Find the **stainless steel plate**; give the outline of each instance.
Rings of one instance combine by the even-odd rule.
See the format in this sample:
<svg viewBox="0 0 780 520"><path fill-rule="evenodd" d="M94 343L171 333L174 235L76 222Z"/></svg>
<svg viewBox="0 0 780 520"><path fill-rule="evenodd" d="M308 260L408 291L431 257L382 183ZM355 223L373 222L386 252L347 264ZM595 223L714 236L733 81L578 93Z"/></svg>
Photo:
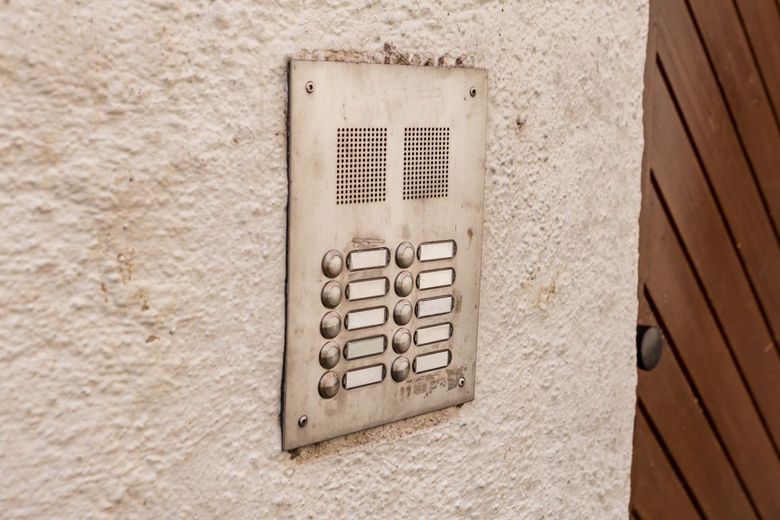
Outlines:
<svg viewBox="0 0 780 520"><path fill-rule="evenodd" d="M287 317L282 416L282 446L286 450L472 400L474 396L482 235L487 89L487 74L484 70L324 62L294 61L290 62L288 256ZM365 291L360 298L336 298L359 280L395 280L404 270L416 278L421 272L450 273L441 269L454 269L453 280L427 282L423 291L410 281L385 290ZM330 299L322 297L324 285L339 283L342 293L329 287ZM338 344L341 355L329 344L326 357L319 354L328 341ZM403 327L423 345L409 342L409 333L395 335ZM357 340L383 337L366 343Z"/></svg>

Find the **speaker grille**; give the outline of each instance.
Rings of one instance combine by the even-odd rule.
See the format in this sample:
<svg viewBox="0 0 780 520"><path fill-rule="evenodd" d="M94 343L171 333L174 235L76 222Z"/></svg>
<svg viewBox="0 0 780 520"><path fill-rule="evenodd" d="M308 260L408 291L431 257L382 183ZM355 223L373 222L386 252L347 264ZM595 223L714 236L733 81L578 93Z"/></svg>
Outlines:
<svg viewBox="0 0 780 520"><path fill-rule="evenodd" d="M414 127L404 129L403 195L403 199L436 198L448 196L449 150L449 143L450 129L446 127Z"/></svg>
<svg viewBox="0 0 780 520"><path fill-rule="evenodd" d="M336 204L368 203L385 201L386 197L387 128L337 128Z"/></svg>

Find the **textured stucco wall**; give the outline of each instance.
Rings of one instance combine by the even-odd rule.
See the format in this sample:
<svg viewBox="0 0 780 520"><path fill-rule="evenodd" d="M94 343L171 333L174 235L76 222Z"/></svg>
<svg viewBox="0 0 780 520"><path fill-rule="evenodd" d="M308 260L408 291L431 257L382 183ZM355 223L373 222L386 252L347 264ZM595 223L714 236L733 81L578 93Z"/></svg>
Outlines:
<svg viewBox="0 0 780 520"><path fill-rule="evenodd" d="M295 3L260 1L102 1L6 0L0 3L0 488L0 518L280 518L284 517L513 518L623 518L627 509L635 381L634 338L641 132L641 99L647 0L529 0L503 3L477 0L452 2L323 0ZM289 453L281 452L278 420L284 325L286 168L285 153L286 65L290 56L481 66L490 70L483 290L475 402Z"/></svg>

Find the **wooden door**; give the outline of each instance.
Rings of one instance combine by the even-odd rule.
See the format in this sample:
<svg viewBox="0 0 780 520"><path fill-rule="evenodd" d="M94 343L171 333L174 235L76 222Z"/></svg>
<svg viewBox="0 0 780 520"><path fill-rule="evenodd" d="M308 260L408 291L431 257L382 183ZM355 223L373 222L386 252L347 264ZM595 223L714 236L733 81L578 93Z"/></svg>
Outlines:
<svg viewBox="0 0 780 520"><path fill-rule="evenodd" d="M651 0L650 32L645 77L645 151L642 178L643 201L640 221L639 324L657 326L663 334L664 352L653 371L639 370L632 473L631 517L639 519L730 518L780 519L780 357L777 345L780 334L780 92L780 9L776 0Z"/></svg>

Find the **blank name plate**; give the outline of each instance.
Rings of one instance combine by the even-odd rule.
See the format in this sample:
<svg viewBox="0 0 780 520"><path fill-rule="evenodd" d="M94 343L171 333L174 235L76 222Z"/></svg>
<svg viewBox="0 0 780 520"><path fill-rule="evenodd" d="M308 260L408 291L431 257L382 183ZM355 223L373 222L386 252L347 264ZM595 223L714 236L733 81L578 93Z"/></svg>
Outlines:
<svg viewBox="0 0 780 520"><path fill-rule="evenodd" d="M473 400L475 387L486 137L487 74L485 70L305 61L290 62L289 87L289 181L286 320L282 401L282 448L287 450Z"/></svg>

